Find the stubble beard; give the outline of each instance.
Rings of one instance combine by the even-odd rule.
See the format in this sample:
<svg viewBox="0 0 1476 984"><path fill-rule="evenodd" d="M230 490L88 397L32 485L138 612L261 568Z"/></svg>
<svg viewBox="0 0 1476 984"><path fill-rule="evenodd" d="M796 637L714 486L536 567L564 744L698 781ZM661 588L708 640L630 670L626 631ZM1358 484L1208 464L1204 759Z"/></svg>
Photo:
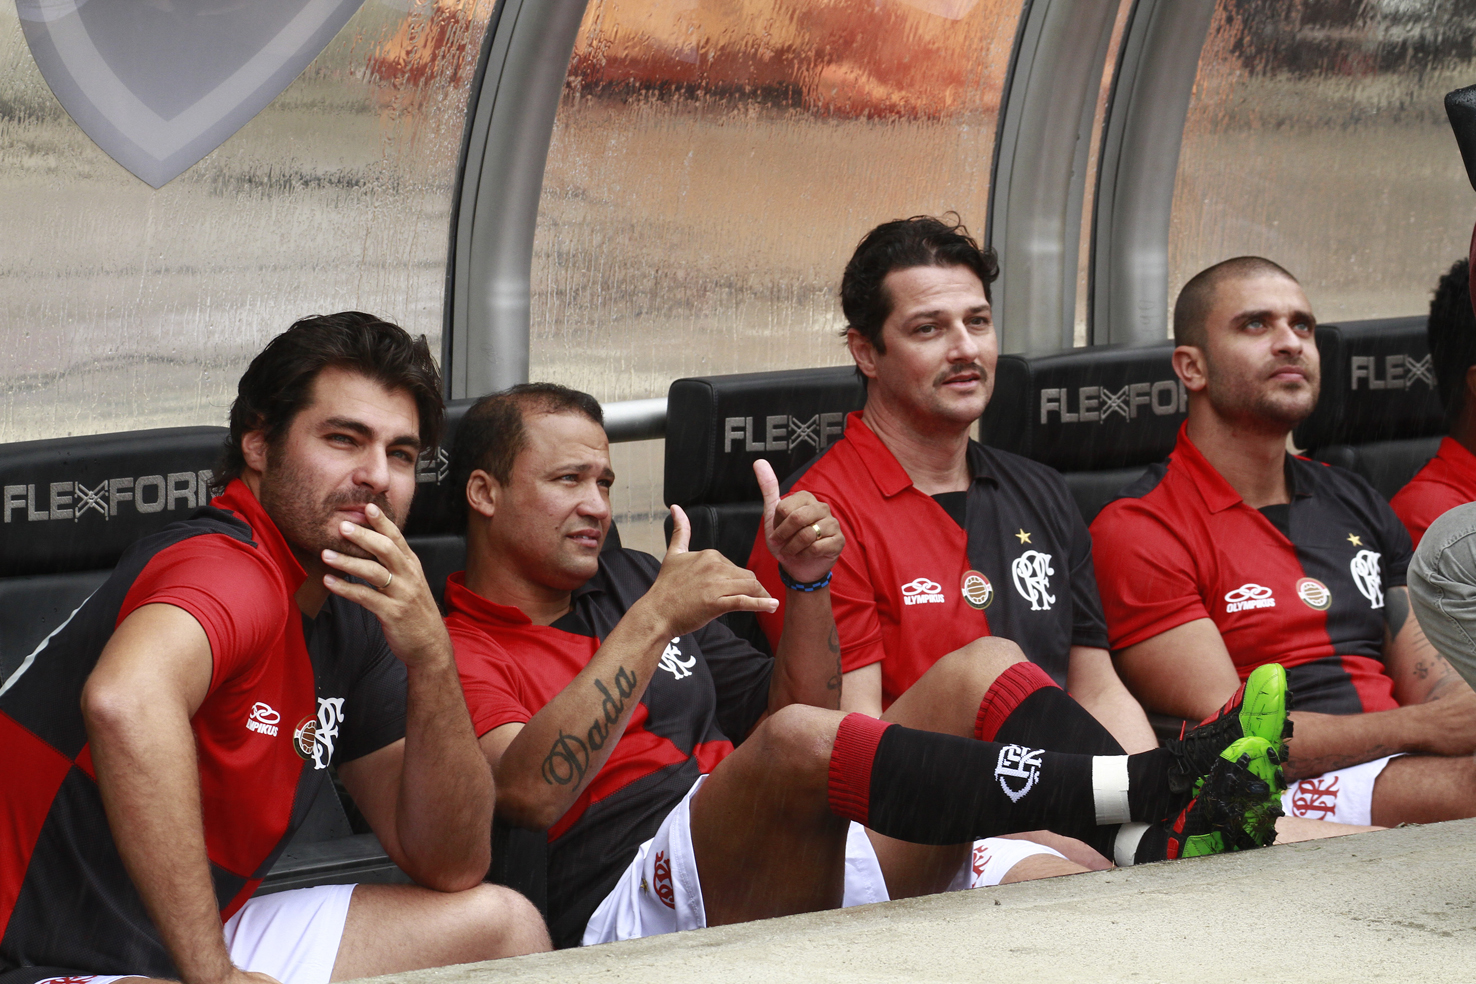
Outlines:
<svg viewBox="0 0 1476 984"><path fill-rule="evenodd" d="M938 373L934 380L933 389L935 395L932 410L939 416L961 423L972 425L987 405L990 393L990 377L987 369L978 363L959 363L950 365ZM942 394L946 392L943 388L944 382L950 377L969 370L976 371L979 375L978 383L982 397L978 413L960 414L961 403L947 400Z"/></svg>
<svg viewBox="0 0 1476 984"><path fill-rule="evenodd" d="M327 548L360 559L375 559L373 555L339 534L332 515L343 506L363 506L374 502L398 527L399 521L386 496L359 489L334 492L316 505L309 501L304 490L308 487L299 468L273 449L268 452L267 470L262 474L259 485L262 506L289 544L316 555Z"/></svg>
<svg viewBox="0 0 1476 984"><path fill-rule="evenodd" d="M1212 360L1206 359L1207 389L1211 404L1220 417L1260 430L1290 432L1310 416L1316 405L1320 390L1320 382L1316 369L1303 362L1286 363L1306 370L1308 389L1306 398L1286 392L1267 391L1242 377L1234 377L1220 371Z"/></svg>

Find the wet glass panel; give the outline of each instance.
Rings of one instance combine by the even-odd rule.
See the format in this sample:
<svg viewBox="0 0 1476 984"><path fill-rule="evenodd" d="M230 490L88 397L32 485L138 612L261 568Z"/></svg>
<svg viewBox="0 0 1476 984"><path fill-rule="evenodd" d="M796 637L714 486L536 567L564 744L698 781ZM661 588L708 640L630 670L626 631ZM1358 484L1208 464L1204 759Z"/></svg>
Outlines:
<svg viewBox="0 0 1476 984"><path fill-rule="evenodd" d="M678 377L838 364L849 361L837 335L842 323L835 295L843 266L861 235L882 220L954 209L977 235L983 232L997 108L1021 4L1011 0L591 0L583 21L554 130L541 201L532 280L531 376L577 386L606 401L658 396ZM618 509L639 515L661 514L659 454L655 466L632 463L615 494Z"/></svg>
<svg viewBox="0 0 1476 984"><path fill-rule="evenodd" d="M265 341L302 316L351 308L375 312L439 343L450 209L468 90L494 0L368 0L336 38L277 99L213 153L156 192L127 172L80 131L53 96L28 50L13 5L0 6L0 208L7 219L0 247L0 442L160 426L223 423L238 376Z"/></svg>
<svg viewBox="0 0 1476 984"><path fill-rule="evenodd" d="M1303 281L1320 321L1424 313L1439 274L1466 252L1476 203L1442 107L1444 93L1471 82L1476 65L1476 8L1462 0L1220 0L1201 60L1185 132L1176 186L1170 244L1170 304L1184 282L1200 269L1230 256L1259 253L1281 264Z"/></svg>

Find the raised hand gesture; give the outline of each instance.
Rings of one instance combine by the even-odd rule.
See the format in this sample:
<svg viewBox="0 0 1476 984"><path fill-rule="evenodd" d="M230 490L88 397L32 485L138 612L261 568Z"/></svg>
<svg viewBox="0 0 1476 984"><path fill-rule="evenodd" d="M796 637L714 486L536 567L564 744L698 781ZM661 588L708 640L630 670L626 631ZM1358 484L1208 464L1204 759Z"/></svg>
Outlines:
<svg viewBox="0 0 1476 984"><path fill-rule="evenodd" d="M770 464L764 458L754 461L754 469L763 498L763 530L768 548L784 570L796 581L811 582L823 579L841 553L845 541L838 522L831 514L828 505L818 500L808 491L797 492L780 499L778 480Z"/></svg>
<svg viewBox="0 0 1476 984"><path fill-rule="evenodd" d="M735 565L716 550L689 552L690 523L680 506L672 506L673 534L657 580L641 601L665 620L673 637L694 631L718 616L733 611L773 612L778 604L751 572Z"/></svg>

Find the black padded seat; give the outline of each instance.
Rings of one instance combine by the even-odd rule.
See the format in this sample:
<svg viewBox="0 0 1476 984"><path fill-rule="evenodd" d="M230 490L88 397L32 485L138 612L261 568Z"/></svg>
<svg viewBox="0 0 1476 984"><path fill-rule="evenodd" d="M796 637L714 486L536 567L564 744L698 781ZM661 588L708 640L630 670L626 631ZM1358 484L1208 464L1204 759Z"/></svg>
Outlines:
<svg viewBox="0 0 1476 984"><path fill-rule="evenodd" d="M1391 499L1437 452L1442 436L1436 435L1402 440L1373 442L1357 445L1335 444L1320 449L1311 455L1316 460L1346 468L1364 478L1386 499Z"/></svg>
<svg viewBox="0 0 1476 984"><path fill-rule="evenodd" d="M1070 471L1061 473L1085 521L1089 525L1107 504L1115 499L1121 490L1139 478L1146 471L1142 465L1123 468L1107 469L1100 471Z"/></svg>

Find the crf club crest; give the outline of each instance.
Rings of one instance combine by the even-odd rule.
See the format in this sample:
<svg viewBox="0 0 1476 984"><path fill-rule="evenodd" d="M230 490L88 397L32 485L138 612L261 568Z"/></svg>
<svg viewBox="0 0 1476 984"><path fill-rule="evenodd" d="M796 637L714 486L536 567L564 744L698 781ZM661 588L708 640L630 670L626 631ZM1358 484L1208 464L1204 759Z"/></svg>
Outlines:
<svg viewBox="0 0 1476 984"><path fill-rule="evenodd" d="M75 122L109 155L152 187L161 187L223 143L286 88L324 48L362 4L362 0L214 0L162 3L152 0L17 0L17 8L29 48L48 85Z"/></svg>

